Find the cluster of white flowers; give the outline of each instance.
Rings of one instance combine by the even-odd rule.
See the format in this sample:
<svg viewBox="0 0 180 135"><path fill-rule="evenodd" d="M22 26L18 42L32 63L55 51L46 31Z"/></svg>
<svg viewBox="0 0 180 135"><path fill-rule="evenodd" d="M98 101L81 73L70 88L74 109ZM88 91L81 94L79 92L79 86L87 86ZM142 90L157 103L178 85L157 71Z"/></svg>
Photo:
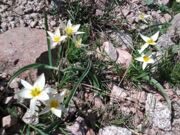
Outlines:
<svg viewBox="0 0 180 135"><path fill-rule="evenodd" d="M74 25L73 26L70 20L67 22L67 24L64 30L64 35L61 35L60 30L60 28L57 28L55 32L56 33L53 33L49 31L48 32L49 37L50 35L51 47L52 48L53 48L57 46L57 45L61 45L59 44L67 39L65 38L68 38L75 35L83 34L85 32L82 32L78 31L80 27L80 24ZM76 45L79 49L82 45L83 47L82 40L81 38L76 40L75 39L77 38L74 38L75 43L75 47ZM77 46L76 44L77 42Z"/></svg>
<svg viewBox="0 0 180 135"><path fill-rule="evenodd" d="M157 44L156 42L159 36L159 31L157 32L153 35L150 37L145 36L141 34L140 35L141 37L145 42L144 46L143 44L140 50L137 51L142 55L139 57L134 59L141 62L143 62L142 66L143 70L145 69L148 64L151 64L155 62L153 58L152 59L152 54L148 55L143 53L143 51L147 48L149 48L147 47L151 45L153 46Z"/></svg>
<svg viewBox="0 0 180 135"><path fill-rule="evenodd" d="M58 117L61 117L63 109L63 107L62 102L63 102L66 91L67 90L65 90L60 93L59 94L56 90L49 87L45 87L45 78L44 74L41 74L38 78L33 85L32 85L26 81L25 80L21 80L21 83L24 87L17 95L21 97L22 98L26 99L30 99L30 105L29 109L33 112L31 113L35 113L37 106L37 101L40 101L45 104L46 107L43 110L43 111L39 113L42 114L46 113L50 111Z"/></svg>

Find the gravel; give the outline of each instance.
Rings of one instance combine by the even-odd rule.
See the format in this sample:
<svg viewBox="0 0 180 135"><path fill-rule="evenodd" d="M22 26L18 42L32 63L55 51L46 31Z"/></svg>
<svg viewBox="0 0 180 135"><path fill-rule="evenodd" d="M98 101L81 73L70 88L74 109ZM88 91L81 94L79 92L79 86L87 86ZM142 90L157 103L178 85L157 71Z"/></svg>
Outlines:
<svg viewBox="0 0 180 135"><path fill-rule="evenodd" d="M0 33L4 32L10 29L17 27L26 27L43 29L44 27L44 9L49 10L46 8L48 4L48 7L49 8L54 8L51 6L49 6L52 3L48 3L48 1L46 0L45 1L39 0L18 0L14 1L8 0L2 0L2 3L5 3L0 5L0 15L1 13L0 22ZM48 15L48 25L50 30L54 28L52 27L58 26L59 22L59 19L57 19L52 15Z"/></svg>

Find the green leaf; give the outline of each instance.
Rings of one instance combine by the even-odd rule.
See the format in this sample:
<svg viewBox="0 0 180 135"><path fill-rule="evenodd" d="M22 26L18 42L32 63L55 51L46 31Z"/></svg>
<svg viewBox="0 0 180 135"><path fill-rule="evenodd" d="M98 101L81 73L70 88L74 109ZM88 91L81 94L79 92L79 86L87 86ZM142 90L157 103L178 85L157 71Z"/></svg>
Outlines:
<svg viewBox="0 0 180 135"><path fill-rule="evenodd" d="M10 79L8 83L9 85L12 81L12 80L18 76L25 71L30 70L28 69L33 69L42 68L54 70L58 70L58 68L44 64L36 63L32 64L30 64L26 66L25 66L22 68L21 68L13 74L13 75Z"/></svg>
<svg viewBox="0 0 180 135"><path fill-rule="evenodd" d="M87 67L83 73L80 77L76 85L75 84L69 96L66 100L65 103L65 107L68 107L69 103L73 97L76 92L76 91L79 86L79 85L87 75L90 70L92 63L89 59L88 64L88 66Z"/></svg>
<svg viewBox="0 0 180 135"><path fill-rule="evenodd" d="M52 59L51 46L50 39L48 37L48 32L47 34L48 28L48 23L47 14L45 11L44 13L45 19L44 17L45 21L45 27L47 40L48 52L49 65L52 66L53 64L52 63Z"/></svg>
<svg viewBox="0 0 180 135"><path fill-rule="evenodd" d="M41 135L48 135L48 134L44 132L40 129L32 125L29 124L27 125L36 131Z"/></svg>

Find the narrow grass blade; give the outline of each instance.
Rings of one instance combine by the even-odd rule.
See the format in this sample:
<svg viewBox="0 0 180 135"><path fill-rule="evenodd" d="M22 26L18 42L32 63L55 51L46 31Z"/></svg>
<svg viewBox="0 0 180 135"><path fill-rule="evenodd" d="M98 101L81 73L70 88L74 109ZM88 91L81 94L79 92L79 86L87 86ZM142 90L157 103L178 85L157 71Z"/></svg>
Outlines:
<svg viewBox="0 0 180 135"><path fill-rule="evenodd" d="M171 102L171 101L168 95L165 91L163 87L158 81L151 77L147 76L143 77L143 79L150 82L150 84L157 88L157 89L160 93L165 99L167 103L170 110L172 109Z"/></svg>
<svg viewBox="0 0 180 135"><path fill-rule="evenodd" d="M88 62L88 66L87 67L83 73L80 77L80 78L77 83L73 88L69 96L66 100L65 103L65 107L68 107L69 103L73 97L76 92L77 89L79 85L87 75L89 72L92 64L90 60Z"/></svg>
<svg viewBox="0 0 180 135"><path fill-rule="evenodd" d="M45 20L45 27L47 40L48 49L48 53L49 65L52 66L53 65L52 62L52 57L51 50L50 39L49 41L47 30L48 32L48 25L47 14L48 13L44 12Z"/></svg>
<svg viewBox="0 0 180 135"><path fill-rule="evenodd" d="M53 70L58 70L58 68L47 65L46 64L34 63L35 64L30 64L26 66L25 66L14 73L12 77L10 79L8 83L9 85L12 81L12 80L18 76L25 71L30 69L34 69L41 68Z"/></svg>
<svg viewBox="0 0 180 135"><path fill-rule="evenodd" d="M36 131L41 135L49 135L47 134L40 129L39 129L34 126L29 124L28 126L35 130Z"/></svg>

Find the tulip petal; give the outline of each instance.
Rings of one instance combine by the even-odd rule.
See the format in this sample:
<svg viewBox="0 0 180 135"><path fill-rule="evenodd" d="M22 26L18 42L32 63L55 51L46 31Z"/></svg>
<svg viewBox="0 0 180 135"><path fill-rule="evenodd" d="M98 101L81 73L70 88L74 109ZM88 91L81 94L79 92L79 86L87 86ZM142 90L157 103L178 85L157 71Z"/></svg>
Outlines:
<svg viewBox="0 0 180 135"><path fill-rule="evenodd" d="M143 46L142 45L140 50L137 51L141 54L148 46L149 46L146 42Z"/></svg>
<svg viewBox="0 0 180 135"><path fill-rule="evenodd" d="M51 108L52 113L56 115L56 116L60 118L62 114L62 109L60 108L55 109L57 108Z"/></svg>
<svg viewBox="0 0 180 135"><path fill-rule="evenodd" d="M80 27L80 24L76 24L78 25L74 25L73 28L74 33L76 33Z"/></svg>
<svg viewBox="0 0 180 135"><path fill-rule="evenodd" d="M76 35L80 34L84 34L86 32L82 32L78 31L75 33Z"/></svg>
<svg viewBox="0 0 180 135"><path fill-rule="evenodd" d="M41 101L45 101L49 99L49 95L45 92L47 91L42 91L41 94L36 98Z"/></svg>
<svg viewBox="0 0 180 135"><path fill-rule="evenodd" d="M147 63L154 63L155 62L151 57Z"/></svg>
<svg viewBox="0 0 180 135"><path fill-rule="evenodd" d="M47 30L48 35L53 39L54 35L52 32L48 31Z"/></svg>
<svg viewBox="0 0 180 135"><path fill-rule="evenodd" d="M39 88L43 89L45 85L45 78L44 73L40 75L36 81L33 86L36 87L41 87Z"/></svg>
<svg viewBox="0 0 180 135"><path fill-rule="evenodd" d="M18 93L16 94L23 98L27 99L31 99L32 97L31 93L30 95L31 91L28 89L23 89Z"/></svg>
<svg viewBox="0 0 180 135"><path fill-rule="evenodd" d="M67 27L71 27L72 25L71 20L68 20L67 25Z"/></svg>
<svg viewBox="0 0 180 135"><path fill-rule="evenodd" d="M67 37L68 36L61 36L61 41L64 41Z"/></svg>
<svg viewBox="0 0 180 135"><path fill-rule="evenodd" d="M21 84L23 85L25 89L30 90L32 89L32 85L26 81L25 80L21 80Z"/></svg>
<svg viewBox="0 0 180 135"><path fill-rule="evenodd" d="M150 38L141 34L140 33L141 38L146 42L150 39Z"/></svg>
<svg viewBox="0 0 180 135"><path fill-rule="evenodd" d="M135 60L142 62L144 61L143 58L144 57L137 57L139 58L135 58Z"/></svg>
<svg viewBox="0 0 180 135"><path fill-rule="evenodd" d="M152 36L150 37L155 41L158 39L159 35L159 31L157 32Z"/></svg>
<svg viewBox="0 0 180 135"><path fill-rule="evenodd" d="M144 62L142 66L143 70L146 68L147 64L147 63Z"/></svg>
<svg viewBox="0 0 180 135"><path fill-rule="evenodd" d="M36 101L38 100L34 99L31 99L30 102L30 110L33 112L35 112L36 108Z"/></svg>
<svg viewBox="0 0 180 135"><path fill-rule="evenodd" d="M58 27L55 32L56 37L57 36L58 36L62 35L60 33L60 28Z"/></svg>

